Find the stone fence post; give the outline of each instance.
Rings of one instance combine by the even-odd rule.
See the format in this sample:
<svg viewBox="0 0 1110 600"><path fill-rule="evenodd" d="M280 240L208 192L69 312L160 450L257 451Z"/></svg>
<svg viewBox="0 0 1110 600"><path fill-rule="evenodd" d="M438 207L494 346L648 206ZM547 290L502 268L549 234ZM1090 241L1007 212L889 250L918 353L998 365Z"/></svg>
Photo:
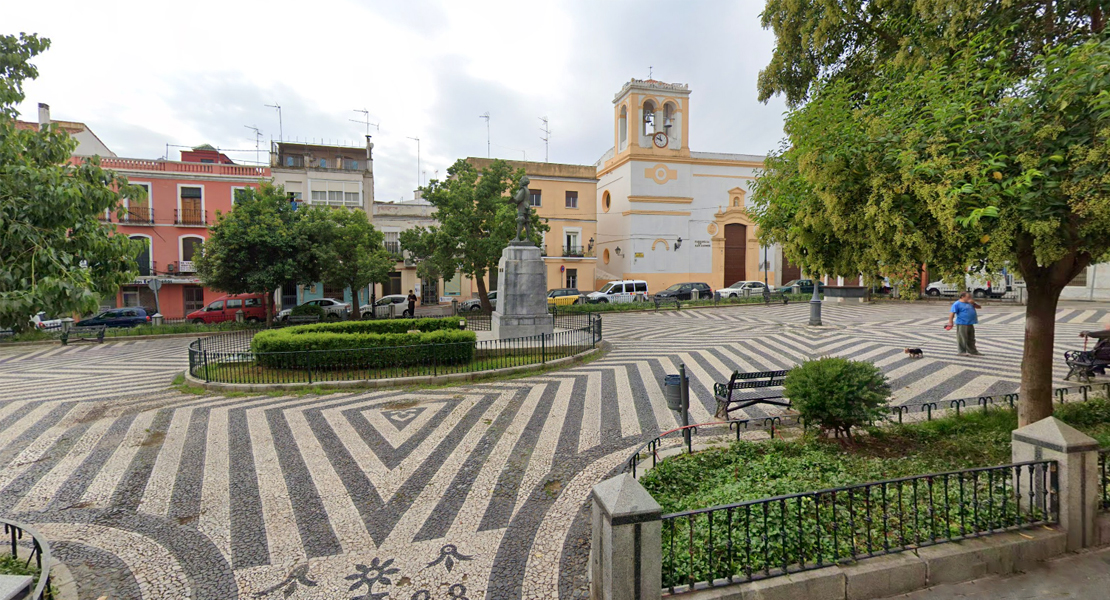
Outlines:
<svg viewBox="0 0 1110 600"><path fill-rule="evenodd" d="M1012 458L1014 462L1049 460L1057 461L1059 523L1067 534L1067 551L1073 551L1096 544L1095 527L1099 501L1098 442L1054 417L1048 417L1037 422L1012 431ZM1026 498L1018 500L1030 501Z"/></svg>
<svg viewBox="0 0 1110 600"><path fill-rule="evenodd" d="M590 569L590 600L656 600L661 598L662 586L661 572L662 562L661 507L632 475L626 473L597 484L592 490L592 519Z"/></svg>

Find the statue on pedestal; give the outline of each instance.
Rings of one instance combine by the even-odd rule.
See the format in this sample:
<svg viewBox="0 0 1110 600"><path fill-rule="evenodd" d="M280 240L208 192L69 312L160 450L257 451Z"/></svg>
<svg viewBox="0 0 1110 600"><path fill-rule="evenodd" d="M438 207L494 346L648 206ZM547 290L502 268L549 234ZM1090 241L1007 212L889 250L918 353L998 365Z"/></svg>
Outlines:
<svg viewBox="0 0 1110 600"><path fill-rule="evenodd" d="M517 218L516 216L517 228L516 235L511 243L514 245L525 245L530 243L529 238L532 233L530 197L528 186L530 182L529 177L525 176L520 179L520 187L516 192L512 198L517 208Z"/></svg>

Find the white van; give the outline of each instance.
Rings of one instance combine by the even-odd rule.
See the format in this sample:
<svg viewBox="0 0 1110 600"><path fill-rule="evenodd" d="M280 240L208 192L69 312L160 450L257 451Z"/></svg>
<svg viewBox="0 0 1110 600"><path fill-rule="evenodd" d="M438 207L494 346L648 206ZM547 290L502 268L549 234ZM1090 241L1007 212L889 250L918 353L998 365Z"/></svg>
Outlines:
<svg viewBox="0 0 1110 600"><path fill-rule="evenodd" d="M590 293L587 297L587 301L591 303L625 303L637 301L647 301L649 293L646 281L640 280L623 280L619 281L612 281L604 285L599 291Z"/></svg>

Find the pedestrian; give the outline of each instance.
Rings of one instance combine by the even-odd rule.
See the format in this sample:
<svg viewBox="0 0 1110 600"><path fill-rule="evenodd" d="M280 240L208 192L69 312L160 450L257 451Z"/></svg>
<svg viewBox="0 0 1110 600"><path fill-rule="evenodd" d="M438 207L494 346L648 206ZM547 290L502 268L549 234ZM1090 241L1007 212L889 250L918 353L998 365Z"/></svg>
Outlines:
<svg viewBox="0 0 1110 600"><path fill-rule="evenodd" d="M961 293L958 300L952 304L948 323L944 328L951 331L954 323L957 331L958 353L959 357L970 355L977 356L981 355L976 348L974 327L977 323L977 314L976 309L983 308L973 301L970 293L965 291Z"/></svg>
<svg viewBox="0 0 1110 600"><path fill-rule="evenodd" d="M415 309L417 298L413 291L411 288L407 297L409 317L415 318Z"/></svg>

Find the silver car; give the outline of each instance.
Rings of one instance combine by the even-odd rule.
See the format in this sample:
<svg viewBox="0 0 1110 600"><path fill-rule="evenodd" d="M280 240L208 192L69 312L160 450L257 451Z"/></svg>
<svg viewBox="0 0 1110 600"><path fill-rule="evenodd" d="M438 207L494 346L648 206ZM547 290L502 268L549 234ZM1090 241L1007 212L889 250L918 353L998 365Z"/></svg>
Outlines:
<svg viewBox="0 0 1110 600"><path fill-rule="evenodd" d="M313 305L320 306L324 311L326 320L339 320L348 318L350 308L350 304L341 301L333 298L322 298L304 302L302 305ZM291 316L292 309L286 309L278 312L277 319L284 322Z"/></svg>
<svg viewBox="0 0 1110 600"><path fill-rule="evenodd" d="M459 311L479 311L482 309L480 297L476 296L459 304ZM497 291L488 292L488 297L491 304L495 309L496 307Z"/></svg>
<svg viewBox="0 0 1110 600"><path fill-rule="evenodd" d="M395 294L381 297L375 301L374 305L373 316L371 313L371 306L368 304L360 306L360 313L363 319L376 318L389 318L395 314L405 317L412 317L407 307L407 295ZM400 305L391 310L390 305Z"/></svg>

